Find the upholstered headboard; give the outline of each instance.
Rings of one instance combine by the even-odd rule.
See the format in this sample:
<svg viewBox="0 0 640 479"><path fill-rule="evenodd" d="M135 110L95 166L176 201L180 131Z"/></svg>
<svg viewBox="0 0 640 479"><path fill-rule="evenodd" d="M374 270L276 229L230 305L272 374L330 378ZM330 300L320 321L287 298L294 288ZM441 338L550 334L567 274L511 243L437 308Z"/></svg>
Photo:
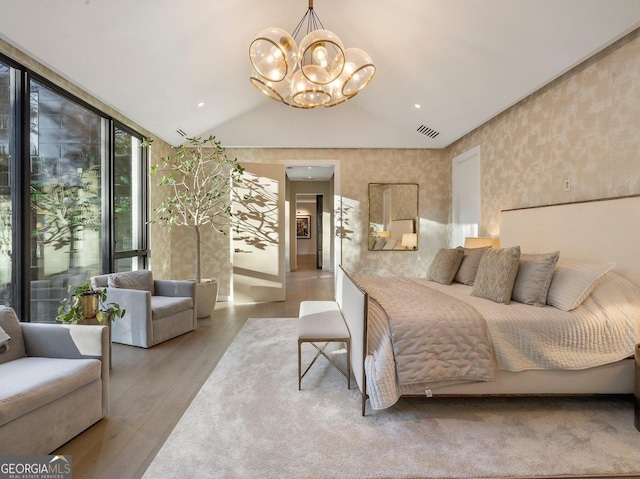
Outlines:
<svg viewBox="0 0 640 479"><path fill-rule="evenodd" d="M501 211L500 246L505 247L519 245L523 253L544 253L560 250L560 257L597 261L616 262L614 270L628 279L640 285L640 250L638 246L640 235L640 195L619 198L512 210Z"/></svg>

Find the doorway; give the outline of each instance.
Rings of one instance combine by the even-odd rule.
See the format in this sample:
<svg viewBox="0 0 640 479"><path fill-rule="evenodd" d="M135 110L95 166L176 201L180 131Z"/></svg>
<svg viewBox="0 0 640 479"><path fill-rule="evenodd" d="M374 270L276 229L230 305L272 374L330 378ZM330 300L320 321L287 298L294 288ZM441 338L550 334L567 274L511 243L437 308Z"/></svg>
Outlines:
<svg viewBox="0 0 640 479"><path fill-rule="evenodd" d="M323 269L324 259L324 253L323 249L324 241L324 194L297 194L295 202L296 212L296 259L297 271L315 269Z"/></svg>
<svg viewBox="0 0 640 479"><path fill-rule="evenodd" d="M335 246L332 234L334 227L334 182L332 177L329 181L290 181L290 199L292 226L290 230L289 271L296 271L302 268L333 270L333 263L335 256Z"/></svg>
<svg viewBox="0 0 640 479"><path fill-rule="evenodd" d="M452 159L452 231L451 246L455 247L464 244L464 238L470 236L478 236L481 210L481 162L480 147L478 146Z"/></svg>

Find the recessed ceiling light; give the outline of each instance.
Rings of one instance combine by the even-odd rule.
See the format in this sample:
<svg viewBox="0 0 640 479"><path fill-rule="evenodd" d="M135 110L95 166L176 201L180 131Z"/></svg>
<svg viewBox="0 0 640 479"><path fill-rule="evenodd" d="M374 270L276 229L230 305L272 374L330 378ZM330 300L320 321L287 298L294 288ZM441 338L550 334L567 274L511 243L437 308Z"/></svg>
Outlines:
<svg viewBox="0 0 640 479"><path fill-rule="evenodd" d="M420 109L421 107L421 105L420 104L416 104L413 106L417 109Z"/></svg>
<svg viewBox="0 0 640 479"><path fill-rule="evenodd" d="M199 107L203 107L204 106L204 102L200 102L196 105Z"/></svg>

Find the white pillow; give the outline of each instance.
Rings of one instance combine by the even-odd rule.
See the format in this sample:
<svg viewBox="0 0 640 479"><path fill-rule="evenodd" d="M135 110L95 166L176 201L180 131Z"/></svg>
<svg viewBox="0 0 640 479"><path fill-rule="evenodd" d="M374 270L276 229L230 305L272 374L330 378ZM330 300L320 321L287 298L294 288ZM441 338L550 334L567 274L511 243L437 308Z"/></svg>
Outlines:
<svg viewBox="0 0 640 479"><path fill-rule="evenodd" d="M595 287L600 278L614 267L616 263L593 262L569 259L560 259L556 265L555 270L548 293L547 300L547 304L565 311L572 311L581 305Z"/></svg>
<svg viewBox="0 0 640 479"><path fill-rule="evenodd" d="M117 273L113 273L108 276L108 287L140 290L149 291L153 296L154 292L154 285L152 272L148 270L139 270L135 271Z"/></svg>
<svg viewBox="0 0 640 479"><path fill-rule="evenodd" d="M8 351L9 349L9 342L11 338L0 326L0 352Z"/></svg>

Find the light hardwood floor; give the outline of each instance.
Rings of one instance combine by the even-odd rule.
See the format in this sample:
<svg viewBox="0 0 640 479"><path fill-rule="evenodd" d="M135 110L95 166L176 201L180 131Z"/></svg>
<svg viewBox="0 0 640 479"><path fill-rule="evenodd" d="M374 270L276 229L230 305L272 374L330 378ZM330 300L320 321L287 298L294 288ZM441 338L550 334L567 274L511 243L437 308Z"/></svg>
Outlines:
<svg viewBox="0 0 640 479"><path fill-rule="evenodd" d="M211 318L199 320L197 330L148 349L113 344L113 359L110 381L110 411L108 416L57 450L56 454L72 455L74 479L124 479L141 477L186 409L248 318L253 317L297 317L300 302L309 299L327 300L333 298L333 272L316 270L312 262L300 261L296 272L287 274L287 300L283 302L237 305L223 302L218 303Z"/></svg>

